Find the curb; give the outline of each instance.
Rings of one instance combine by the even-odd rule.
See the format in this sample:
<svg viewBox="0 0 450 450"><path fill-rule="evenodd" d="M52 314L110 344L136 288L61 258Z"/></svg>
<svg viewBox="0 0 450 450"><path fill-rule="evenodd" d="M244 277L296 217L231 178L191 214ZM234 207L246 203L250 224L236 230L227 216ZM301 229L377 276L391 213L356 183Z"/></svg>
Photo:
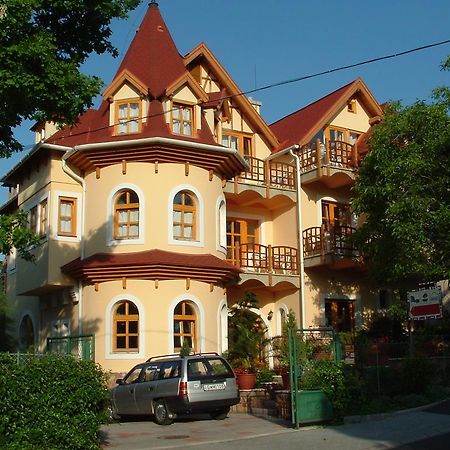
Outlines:
<svg viewBox="0 0 450 450"><path fill-rule="evenodd" d="M394 411L383 413L372 414L362 415L356 415L348 416L344 417L344 424L350 424L366 422L373 421L380 421L389 418L404 414L412 413L413 412L422 411L426 409L440 404L450 400L450 396L449 398L431 403L412 408L401 410Z"/></svg>

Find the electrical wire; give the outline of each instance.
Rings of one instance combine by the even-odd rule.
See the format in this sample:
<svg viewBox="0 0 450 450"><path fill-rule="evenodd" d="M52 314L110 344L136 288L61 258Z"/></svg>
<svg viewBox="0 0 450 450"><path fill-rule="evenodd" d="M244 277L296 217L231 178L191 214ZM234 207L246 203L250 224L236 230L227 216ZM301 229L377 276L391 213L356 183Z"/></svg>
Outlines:
<svg viewBox="0 0 450 450"><path fill-rule="evenodd" d="M362 61L355 63L342 66L315 73L281 81L238 93L225 96L218 98L216 101L231 99L236 97L243 96L285 85L294 83L314 78L332 73L381 61L395 58L416 52L432 48L450 43L450 39L445 40L395 53ZM119 124L115 123L114 124L96 128L71 134L70 137L77 136L89 133L93 133L117 126ZM164 115L170 112L174 111L173 107L160 113L137 117L120 123L126 123L159 116ZM192 106L200 106L203 102L197 102Z"/></svg>

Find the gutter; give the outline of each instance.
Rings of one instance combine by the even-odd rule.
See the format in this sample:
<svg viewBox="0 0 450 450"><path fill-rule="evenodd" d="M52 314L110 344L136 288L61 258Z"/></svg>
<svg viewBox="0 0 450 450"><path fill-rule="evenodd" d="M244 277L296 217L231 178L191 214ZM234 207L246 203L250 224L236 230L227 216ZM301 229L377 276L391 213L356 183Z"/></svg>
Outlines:
<svg viewBox="0 0 450 450"><path fill-rule="evenodd" d="M295 145L283 150L282 154L286 154L289 153L294 159L296 163L296 171L297 175L296 180L297 204L297 231L299 251L300 255L299 259L300 269L300 301L301 323L301 328L306 329L305 310L305 303L304 280L304 254L302 232L303 227L302 216L302 209L301 198L302 194L301 185L301 172L300 157L293 151L299 149L299 145Z"/></svg>
<svg viewBox="0 0 450 450"><path fill-rule="evenodd" d="M85 210L85 199L86 189L85 180L74 172L67 164L66 160L70 152L70 149L62 158L62 167L63 171L75 180L80 184L82 188L81 207L81 225L80 248L80 259L83 260L85 256ZM82 282L80 279L77 283L78 313L78 331L79 335L83 335L83 295Z"/></svg>

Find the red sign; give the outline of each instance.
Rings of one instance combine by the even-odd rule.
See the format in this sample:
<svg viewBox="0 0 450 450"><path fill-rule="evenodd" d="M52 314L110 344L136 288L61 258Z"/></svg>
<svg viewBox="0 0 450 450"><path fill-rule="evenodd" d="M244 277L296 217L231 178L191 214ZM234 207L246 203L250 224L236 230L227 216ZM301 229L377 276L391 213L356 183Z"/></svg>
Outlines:
<svg viewBox="0 0 450 450"><path fill-rule="evenodd" d="M432 287L408 292L408 297L410 308L409 314L410 318L415 320L429 318L442 318L442 296L440 287Z"/></svg>

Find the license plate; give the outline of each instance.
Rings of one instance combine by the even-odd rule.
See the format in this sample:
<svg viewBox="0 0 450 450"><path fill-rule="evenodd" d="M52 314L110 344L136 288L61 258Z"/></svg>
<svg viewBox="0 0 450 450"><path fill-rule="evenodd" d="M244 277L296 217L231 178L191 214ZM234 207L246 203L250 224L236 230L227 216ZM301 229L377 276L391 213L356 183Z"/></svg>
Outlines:
<svg viewBox="0 0 450 450"><path fill-rule="evenodd" d="M203 385L203 389L204 391L223 390L225 389L225 384L223 383L215 383L213 384L205 384Z"/></svg>

